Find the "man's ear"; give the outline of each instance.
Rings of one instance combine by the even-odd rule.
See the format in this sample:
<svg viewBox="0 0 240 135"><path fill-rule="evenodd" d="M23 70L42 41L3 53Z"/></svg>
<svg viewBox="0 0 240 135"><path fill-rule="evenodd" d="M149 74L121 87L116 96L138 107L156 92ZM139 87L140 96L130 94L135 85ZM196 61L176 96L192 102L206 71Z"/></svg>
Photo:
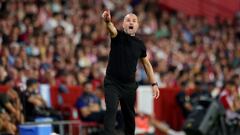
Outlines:
<svg viewBox="0 0 240 135"><path fill-rule="evenodd" d="M142 22L138 17L138 24L139 28L140 26L142 23Z"/></svg>
<svg viewBox="0 0 240 135"><path fill-rule="evenodd" d="M122 27L124 30L124 21L121 21Z"/></svg>

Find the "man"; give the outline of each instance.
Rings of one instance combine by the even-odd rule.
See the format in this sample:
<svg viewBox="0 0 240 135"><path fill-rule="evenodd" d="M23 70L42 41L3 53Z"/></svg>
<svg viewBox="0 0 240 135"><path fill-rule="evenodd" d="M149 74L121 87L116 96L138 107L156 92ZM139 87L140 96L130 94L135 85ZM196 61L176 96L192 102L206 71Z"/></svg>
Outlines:
<svg viewBox="0 0 240 135"><path fill-rule="evenodd" d="M36 119L34 118L41 117L50 117L54 119L55 120L61 120L62 118L61 113L51 108L48 108L45 101L41 95L39 94L38 89L38 83L36 79L31 78L29 79L28 79L26 83L27 87L27 89L22 93L23 99L23 101L25 112L26 117L27 121L32 121Z"/></svg>
<svg viewBox="0 0 240 135"><path fill-rule="evenodd" d="M104 113L101 109L100 103L100 99L95 95L93 93L93 87L91 83L91 82L88 81L83 84L84 93L79 97L79 98L76 103L76 106L80 113L82 121L94 121L102 123L103 121Z"/></svg>
<svg viewBox="0 0 240 135"><path fill-rule="evenodd" d="M45 102L39 94L37 90L38 88L38 84L36 79L31 79L33 78L29 79L28 79L26 83L27 89L22 93L23 99L24 109L27 121L31 121L35 119L35 117L40 116L40 112L43 113L42 116L47 116L50 114L46 113L48 112L42 111L45 106Z"/></svg>
<svg viewBox="0 0 240 135"><path fill-rule="evenodd" d="M11 117L11 120L14 122L18 123L18 124L23 122L23 118L24 119L20 109L17 108L11 101L12 97L10 97L9 93L11 92L6 92L8 93L0 93L0 104L9 114L10 115L14 117Z"/></svg>
<svg viewBox="0 0 240 135"><path fill-rule="evenodd" d="M240 100L239 91L238 91L235 83L234 80L229 80L228 82L227 80L225 87L221 93L219 99L221 104L222 104L226 111L226 121L230 122L234 120L240 119Z"/></svg>
<svg viewBox="0 0 240 135"><path fill-rule="evenodd" d="M185 82L185 81L181 83L181 88L180 92L176 95L176 101L180 108L185 119L186 119L191 112L192 112L193 108L193 106L191 102L191 97L187 94L189 89L187 85L188 85L188 82Z"/></svg>
<svg viewBox="0 0 240 135"><path fill-rule="evenodd" d="M143 65L152 86L154 97L158 98L159 94L159 90L154 75L152 67L147 57L146 50L143 42L135 36L139 26L138 19L136 15L131 13L126 15L123 22L123 31L117 30L111 21L110 11L103 11L102 17L106 24L108 32L110 33L111 39L111 50L109 56L109 60L107 68L106 75L104 82L106 108L107 108L104 123L104 129L105 135L116 135L114 128L114 124L116 119L116 115L119 101L120 101L121 109L123 114L124 120L125 130L124 128L125 135L134 135L135 129L135 118L134 120L135 112L134 107L136 92L138 86L135 80L135 75L137 63L139 59Z"/></svg>
<svg viewBox="0 0 240 135"><path fill-rule="evenodd" d="M19 124L23 123L24 121L24 116L22 112L23 111L21 100L20 98L17 90L15 90L14 83L14 81L12 77L8 76L6 76L4 81L3 84L9 88L6 93L6 97L4 97L8 99L8 104L6 104L6 106L9 111L14 117L11 117L14 122L14 123Z"/></svg>
<svg viewBox="0 0 240 135"><path fill-rule="evenodd" d="M101 99L102 98L98 97L96 92L100 92L98 91L100 90L93 91L93 86L91 82L89 81L85 81L87 82L83 83L83 90L84 90L83 94L79 97L76 103L76 107L78 110L80 114L81 118L81 120L88 122L96 122L102 124L103 124L105 112L104 108L102 108ZM121 131L123 126L122 116L120 112L118 110L117 117L117 122L115 126L118 131ZM101 93L97 93L99 94Z"/></svg>
<svg viewBox="0 0 240 135"><path fill-rule="evenodd" d="M17 128L14 123L13 124L9 115L5 110L4 107L3 108L0 104L0 134L8 135L12 135L16 134L17 130Z"/></svg>

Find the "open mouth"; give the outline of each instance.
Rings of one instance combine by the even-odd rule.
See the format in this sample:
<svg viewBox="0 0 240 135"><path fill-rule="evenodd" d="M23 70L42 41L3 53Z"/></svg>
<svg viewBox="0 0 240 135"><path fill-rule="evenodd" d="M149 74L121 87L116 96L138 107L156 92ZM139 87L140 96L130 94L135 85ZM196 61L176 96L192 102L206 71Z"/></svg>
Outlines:
<svg viewBox="0 0 240 135"><path fill-rule="evenodd" d="M129 26L129 30L130 28L132 31L133 27L134 26Z"/></svg>

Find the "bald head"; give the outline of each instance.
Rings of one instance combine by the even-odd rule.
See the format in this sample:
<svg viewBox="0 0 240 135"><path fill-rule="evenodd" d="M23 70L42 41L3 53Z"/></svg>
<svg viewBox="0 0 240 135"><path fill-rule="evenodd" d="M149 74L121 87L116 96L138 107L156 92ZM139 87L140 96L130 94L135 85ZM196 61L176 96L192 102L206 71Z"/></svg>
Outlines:
<svg viewBox="0 0 240 135"><path fill-rule="evenodd" d="M135 36L136 31L137 32L139 25L138 21L138 17L134 14L132 13L127 14L124 18L123 25L123 27L124 31L128 34L132 36Z"/></svg>
<svg viewBox="0 0 240 135"><path fill-rule="evenodd" d="M132 13L128 13L124 18L124 20L128 18L133 18L137 20L138 22L138 16L137 18L136 14Z"/></svg>

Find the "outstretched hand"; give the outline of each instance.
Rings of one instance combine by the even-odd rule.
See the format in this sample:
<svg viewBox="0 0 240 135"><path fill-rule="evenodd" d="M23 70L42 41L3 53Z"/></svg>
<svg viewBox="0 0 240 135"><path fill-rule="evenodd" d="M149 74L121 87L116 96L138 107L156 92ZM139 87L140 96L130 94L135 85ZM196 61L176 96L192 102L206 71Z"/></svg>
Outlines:
<svg viewBox="0 0 240 135"><path fill-rule="evenodd" d="M105 10L102 15L102 19L103 18L105 22L110 22L111 21L111 17L110 10Z"/></svg>
<svg viewBox="0 0 240 135"><path fill-rule="evenodd" d="M153 92L153 96L156 100L160 95L160 92L158 87L159 86L155 85L153 86L152 87Z"/></svg>

